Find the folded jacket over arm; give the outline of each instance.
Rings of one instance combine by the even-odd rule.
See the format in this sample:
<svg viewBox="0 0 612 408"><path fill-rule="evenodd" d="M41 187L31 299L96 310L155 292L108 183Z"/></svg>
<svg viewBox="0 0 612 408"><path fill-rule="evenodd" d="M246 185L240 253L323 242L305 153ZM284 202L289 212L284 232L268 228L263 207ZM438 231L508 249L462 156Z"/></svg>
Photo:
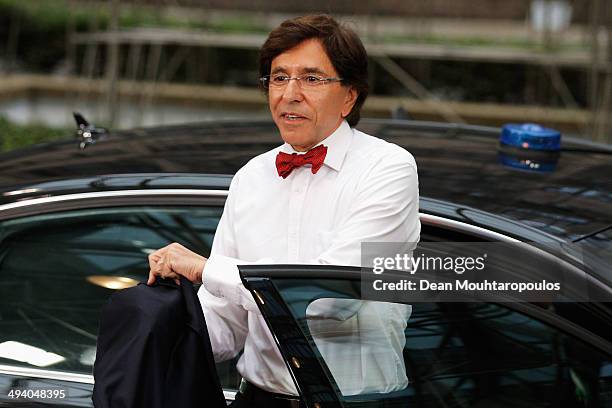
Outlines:
<svg viewBox="0 0 612 408"><path fill-rule="evenodd" d="M158 283L151 287L144 284L115 293L102 310L94 369L94 380L93 402L96 408L146 407L151 408L171 407L175 408L204 406L212 408L225 408L226 404L216 370L207 328L202 309L191 282L181 277L180 287L171 281L158 279Z"/></svg>

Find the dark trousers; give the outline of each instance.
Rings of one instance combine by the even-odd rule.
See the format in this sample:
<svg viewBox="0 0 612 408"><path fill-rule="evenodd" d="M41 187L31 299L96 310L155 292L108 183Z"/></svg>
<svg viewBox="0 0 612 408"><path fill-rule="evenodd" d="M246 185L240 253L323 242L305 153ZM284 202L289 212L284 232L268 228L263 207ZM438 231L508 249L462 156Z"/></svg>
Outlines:
<svg viewBox="0 0 612 408"><path fill-rule="evenodd" d="M230 405L231 408L301 408L304 406L296 399L291 399L281 395L268 392L257 387L249 383L248 386L241 385L241 391L237 392L234 400Z"/></svg>

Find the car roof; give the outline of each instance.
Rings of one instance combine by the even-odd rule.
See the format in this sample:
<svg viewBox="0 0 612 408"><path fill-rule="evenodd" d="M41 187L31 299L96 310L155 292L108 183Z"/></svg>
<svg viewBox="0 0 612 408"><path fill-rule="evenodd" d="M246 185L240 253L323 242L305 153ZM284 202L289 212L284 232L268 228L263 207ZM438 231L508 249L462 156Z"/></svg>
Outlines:
<svg viewBox="0 0 612 408"><path fill-rule="evenodd" d="M498 140L499 128L389 120L363 120L356 128L400 145L412 153L417 161L421 196L444 201L484 211L532 226L562 239L575 240L612 227L612 147L564 137L561 154L548 156L532 152L500 151ZM233 120L117 131L83 150L78 149L76 141L53 142L0 154L0 204L52 194L74 191L93 191L128 188L164 188L173 187L226 189L231 177L205 177L188 173L233 174L254 156L278 146L281 140L276 128L270 120L252 120L241 122ZM525 163L540 164L541 168L525 168ZM145 173L135 176L127 176L131 173Z"/></svg>

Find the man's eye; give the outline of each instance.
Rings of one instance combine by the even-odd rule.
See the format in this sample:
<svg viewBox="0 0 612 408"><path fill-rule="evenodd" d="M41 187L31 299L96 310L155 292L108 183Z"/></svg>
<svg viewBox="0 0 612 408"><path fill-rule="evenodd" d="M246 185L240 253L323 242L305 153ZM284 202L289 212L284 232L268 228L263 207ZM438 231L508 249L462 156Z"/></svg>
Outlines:
<svg viewBox="0 0 612 408"><path fill-rule="evenodd" d="M305 77L306 82L316 84L314 83L318 83L323 80L322 79L322 78L316 76L310 75Z"/></svg>
<svg viewBox="0 0 612 408"><path fill-rule="evenodd" d="M271 80L276 83L282 83L286 82L289 77L285 75L274 75L276 76L272 76Z"/></svg>

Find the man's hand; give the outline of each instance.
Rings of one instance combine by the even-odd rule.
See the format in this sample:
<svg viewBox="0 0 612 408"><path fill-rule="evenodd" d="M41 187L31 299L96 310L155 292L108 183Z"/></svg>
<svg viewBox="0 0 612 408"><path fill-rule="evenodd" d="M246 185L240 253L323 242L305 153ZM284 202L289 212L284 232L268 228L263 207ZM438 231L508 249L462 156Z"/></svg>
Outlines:
<svg viewBox="0 0 612 408"><path fill-rule="evenodd" d="M173 278L179 284L178 276L182 275L190 281L194 283L202 283L202 273L207 260L206 258L191 251L180 244L173 243L150 254L148 257L150 268L149 277L147 283L149 285L154 284L157 275L163 278Z"/></svg>

